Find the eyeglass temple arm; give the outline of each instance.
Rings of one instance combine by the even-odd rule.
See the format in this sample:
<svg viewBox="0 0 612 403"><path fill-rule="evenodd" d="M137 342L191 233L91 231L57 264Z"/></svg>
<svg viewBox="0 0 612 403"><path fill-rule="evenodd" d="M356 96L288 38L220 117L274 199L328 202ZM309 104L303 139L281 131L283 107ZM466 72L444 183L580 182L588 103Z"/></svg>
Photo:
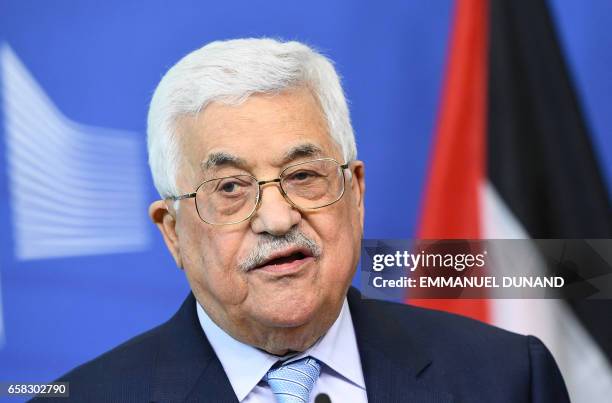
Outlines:
<svg viewBox="0 0 612 403"><path fill-rule="evenodd" d="M177 201L190 198L194 198L196 197L196 193L194 192L195 193L190 193L182 195L176 196L170 196L165 199L167 200Z"/></svg>
<svg viewBox="0 0 612 403"><path fill-rule="evenodd" d="M344 171L345 169L349 169L350 162L348 162L340 166L341 170L342 168L343 175L344 177ZM351 171L348 172L349 176L349 180L352 181L353 176Z"/></svg>

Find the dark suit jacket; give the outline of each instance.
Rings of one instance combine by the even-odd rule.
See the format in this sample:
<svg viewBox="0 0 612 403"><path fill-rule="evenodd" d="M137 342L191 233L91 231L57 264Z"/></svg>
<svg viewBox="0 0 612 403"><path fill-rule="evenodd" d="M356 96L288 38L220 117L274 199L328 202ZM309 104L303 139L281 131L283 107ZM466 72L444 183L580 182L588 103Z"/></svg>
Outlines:
<svg viewBox="0 0 612 403"><path fill-rule="evenodd" d="M561 403L569 401L563 379L549 351L536 337L518 335L463 317L409 306L362 299L358 291L351 289L347 296L357 339L369 402L456 402L517 403L522 402L545 403ZM70 381L70 398L57 401L97 402L238 402L220 363L200 326L196 313L194 296L190 294L179 310L168 322L129 341L66 374L59 381Z"/></svg>

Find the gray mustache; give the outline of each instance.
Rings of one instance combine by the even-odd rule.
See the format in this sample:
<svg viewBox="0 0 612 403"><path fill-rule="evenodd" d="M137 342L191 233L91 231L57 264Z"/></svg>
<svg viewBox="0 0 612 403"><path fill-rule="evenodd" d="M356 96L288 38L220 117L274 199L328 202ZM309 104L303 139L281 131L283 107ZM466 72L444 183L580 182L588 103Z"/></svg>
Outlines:
<svg viewBox="0 0 612 403"><path fill-rule="evenodd" d="M322 254L321 247L314 241L295 228L285 234L280 236L268 234L260 235L257 245L253 249L245 259L238 265L238 269L244 273L266 262L273 253L284 250L290 247L298 247L307 249L316 260Z"/></svg>

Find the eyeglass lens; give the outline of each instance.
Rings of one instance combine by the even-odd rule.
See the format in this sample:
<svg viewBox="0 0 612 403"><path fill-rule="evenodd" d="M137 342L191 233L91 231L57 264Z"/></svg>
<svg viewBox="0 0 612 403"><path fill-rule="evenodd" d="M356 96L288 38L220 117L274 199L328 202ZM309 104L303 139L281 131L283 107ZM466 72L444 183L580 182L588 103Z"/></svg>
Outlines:
<svg viewBox="0 0 612 403"><path fill-rule="evenodd" d="M203 182L196 192L196 206L201 219L212 224L223 224L239 222L245 220L253 213L257 206L259 189L259 185L256 179L249 175L237 175ZM288 167L282 172L280 185L289 201L299 208L304 209L316 209L334 203L341 197L344 190L344 179L342 169L336 161L329 159L322 159L298 164Z"/></svg>

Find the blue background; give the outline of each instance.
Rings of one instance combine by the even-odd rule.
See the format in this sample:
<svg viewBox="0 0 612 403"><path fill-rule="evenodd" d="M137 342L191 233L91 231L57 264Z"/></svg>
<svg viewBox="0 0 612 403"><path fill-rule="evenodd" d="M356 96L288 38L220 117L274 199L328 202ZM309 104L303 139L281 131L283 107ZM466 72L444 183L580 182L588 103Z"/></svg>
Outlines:
<svg viewBox="0 0 612 403"><path fill-rule="evenodd" d="M367 163L366 238L409 238L414 234L441 86L452 11L451 0L420 0L389 2L333 1L288 2L284 1L214 2L190 1L0 1L0 42L7 42L57 107L69 119L89 125L134 131L145 155L145 122L149 99L162 74L184 54L212 40L251 36L266 36L296 39L313 45L335 60L349 98L360 158ZM183 274L177 270L155 228L151 224L151 242L144 252L19 261L15 255L9 199L2 196L0 206L0 292L5 337L0 347L0 381L46 381L167 319L177 308L189 289ZM612 34L612 3L608 0L550 0L551 8L608 187L612 189ZM0 126L0 194L6 195L9 190L3 126ZM142 176L149 202L158 197L148 175ZM140 213L146 216L146 204Z"/></svg>

